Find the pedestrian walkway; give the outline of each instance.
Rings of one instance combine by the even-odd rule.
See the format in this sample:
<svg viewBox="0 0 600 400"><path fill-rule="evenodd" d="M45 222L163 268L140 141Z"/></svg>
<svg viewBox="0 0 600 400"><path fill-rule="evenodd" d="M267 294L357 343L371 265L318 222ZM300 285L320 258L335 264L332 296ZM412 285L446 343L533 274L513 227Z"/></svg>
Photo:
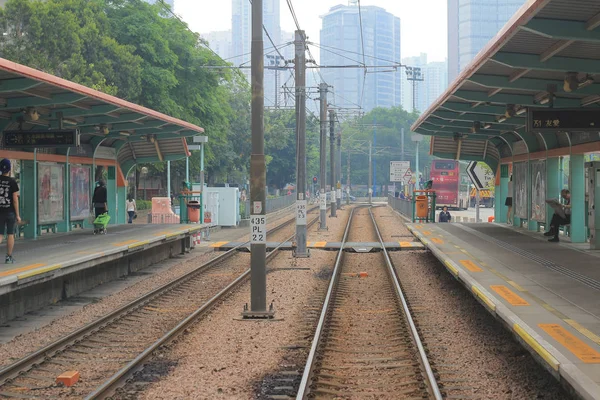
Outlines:
<svg viewBox="0 0 600 400"><path fill-rule="evenodd" d="M600 252L578 250L568 244L548 243L542 235L527 235L513 228L497 224L408 224L409 228L432 252L459 281L464 284L483 305L509 328L514 334L550 372L573 388L583 399L600 399L600 267Z"/></svg>

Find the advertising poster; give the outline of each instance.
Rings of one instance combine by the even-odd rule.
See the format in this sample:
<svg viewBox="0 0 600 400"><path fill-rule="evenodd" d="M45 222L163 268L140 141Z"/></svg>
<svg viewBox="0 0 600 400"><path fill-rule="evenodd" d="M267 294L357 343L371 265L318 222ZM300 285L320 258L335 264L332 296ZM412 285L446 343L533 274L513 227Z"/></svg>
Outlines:
<svg viewBox="0 0 600 400"><path fill-rule="evenodd" d="M527 185L527 163L522 162L520 163L515 163L513 169L513 178L515 195L514 202L514 209L516 218L528 219L528 199L527 192L528 194Z"/></svg>
<svg viewBox="0 0 600 400"><path fill-rule="evenodd" d="M89 167L72 165L70 168L70 214L71 220L83 220L88 218L90 214L90 206L91 202L90 195L90 178L91 172Z"/></svg>
<svg viewBox="0 0 600 400"><path fill-rule="evenodd" d="M546 189L545 185L546 173L546 164L545 160L534 162L531 163L532 200L532 212L531 219L540 222L545 222L546 218Z"/></svg>
<svg viewBox="0 0 600 400"><path fill-rule="evenodd" d="M39 163L38 170L38 217L40 223L50 223L60 221L64 219L64 166L59 164L47 163Z"/></svg>

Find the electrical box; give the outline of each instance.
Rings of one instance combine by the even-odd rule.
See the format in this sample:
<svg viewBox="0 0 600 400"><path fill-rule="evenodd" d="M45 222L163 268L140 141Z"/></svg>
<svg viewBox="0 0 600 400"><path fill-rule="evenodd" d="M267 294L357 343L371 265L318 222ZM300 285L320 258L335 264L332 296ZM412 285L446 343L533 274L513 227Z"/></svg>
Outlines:
<svg viewBox="0 0 600 400"><path fill-rule="evenodd" d="M588 225L590 232L590 248L593 250L600 250L600 162L588 162L586 164L587 174L586 187L588 194Z"/></svg>
<svg viewBox="0 0 600 400"><path fill-rule="evenodd" d="M211 224L214 225L234 227L238 225L240 220L239 203L240 193L238 187L208 187L204 186L203 195L204 210L211 212ZM193 192L200 191L200 184L193 184Z"/></svg>

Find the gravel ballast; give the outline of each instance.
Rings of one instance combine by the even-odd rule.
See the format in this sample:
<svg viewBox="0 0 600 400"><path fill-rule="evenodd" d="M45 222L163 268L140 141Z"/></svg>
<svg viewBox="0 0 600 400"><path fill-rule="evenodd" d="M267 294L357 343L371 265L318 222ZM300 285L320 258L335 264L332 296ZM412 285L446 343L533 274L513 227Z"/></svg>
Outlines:
<svg viewBox="0 0 600 400"><path fill-rule="evenodd" d="M431 253L420 251L404 251L390 253L409 302L413 307L420 329L426 332L422 340L431 345L431 358L434 363L452 365L453 369L460 371L460 376L452 376L465 381L452 385L469 388L465 393L483 399L547 399L566 400L571 398L551 375L547 373L496 319L451 275ZM375 209L383 239L389 241L392 235L410 235L401 218L389 207Z"/></svg>

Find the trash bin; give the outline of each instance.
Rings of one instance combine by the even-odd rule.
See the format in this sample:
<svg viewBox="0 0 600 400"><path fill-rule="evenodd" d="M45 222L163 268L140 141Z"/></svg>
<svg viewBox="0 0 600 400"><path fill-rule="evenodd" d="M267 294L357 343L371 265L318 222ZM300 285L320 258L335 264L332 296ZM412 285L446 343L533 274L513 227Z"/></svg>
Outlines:
<svg viewBox="0 0 600 400"><path fill-rule="evenodd" d="M420 196L416 196L415 203L416 201L416 214L417 218L427 218L428 216L428 197L424 195L418 195Z"/></svg>
<svg viewBox="0 0 600 400"><path fill-rule="evenodd" d="M194 200L190 200L187 205L188 213L188 221L194 223L198 223L200 220L200 205L199 201Z"/></svg>

